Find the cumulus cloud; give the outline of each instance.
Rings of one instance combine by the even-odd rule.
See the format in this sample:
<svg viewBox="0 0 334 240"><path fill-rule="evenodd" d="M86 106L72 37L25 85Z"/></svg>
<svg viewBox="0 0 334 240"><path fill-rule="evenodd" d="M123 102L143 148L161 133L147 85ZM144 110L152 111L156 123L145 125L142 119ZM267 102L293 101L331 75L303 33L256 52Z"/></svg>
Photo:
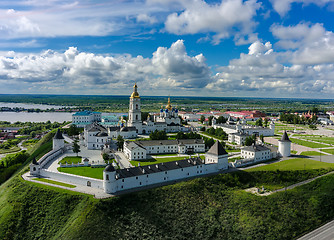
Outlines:
<svg viewBox="0 0 334 240"><path fill-rule="evenodd" d="M181 35L185 34L208 33L214 33L213 42L217 44L219 43L221 39L228 38L234 35L238 32L238 36L236 40L253 33L256 23L253 19L261 5L255 0L244 1L240 0L222 0L220 4L209 4L201 0L194 1L181 1L185 8L186 9L179 14L175 12L169 15L165 23L166 30L171 33Z"/></svg>
<svg viewBox="0 0 334 240"><path fill-rule="evenodd" d="M332 4L333 2L333 0L271 0L272 5L276 12L277 12L282 16L286 15L290 10L293 3L300 3L304 5L315 4L320 7L322 7L329 3Z"/></svg>
<svg viewBox="0 0 334 240"><path fill-rule="evenodd" d="M134 24L139 23L142 25L156 23L158 19L154 16L171 10L153 5L146 4L142 1L90 1L74 1L70 0L52 1L39 1L41 0L26 1L14 0L10 2L11 9L7 9L5 3L0 6L0 39L6 39L47 37L68 36L101 36L127 34L140 32L141 28L137 29L133 28Z"/></svg>
<svg viewBox="0 0 334 240"><path fill-rule="evenodd" d="M334 60L334 33L330 31L326 31L322 24L300 23L294 26L290 26L274 25L270 28L274 36L279 39L276 45L283 49L293 49L295 50L292 55L292 62L295 64L321 64L332 63Z"/></svg>
<svg viewBox="0 0 334 240"><path fill-rule="evenodd" d="M209 69L202 54L192 57L187 54L183 41L180 40L172 44L171 48L160 47L154 52L152 58L145 58L141 56L134 57L127 54L114 56L100 55L84 52L80 52L77 48L73 47L68 48L65 52L57 52L50 50L45 51L39 54L30 54L26 55L13 52L4 52L0 58L0 85L4 86L9 83L19 85L34 86L36 91L48 91L51 86L59 91L79 93L79 90L90 93L95 93L100 90L105 93L109 89L113 94L120 93L117 90L125 91L130 89L134 81L139 82L141 86L144 86L142 92L148 91L146 94L152 94L151 89L160 89L165 86L168 89L196 89L205 87L210 79Z"/></svg>
<svg viewBox="0 0 334 240"><path fill-rule="evenodd" d="M225 66L218 69L219 72L215 75L213 81L207 85L207 89L224 91L226 89L234 93L238 96L243 96L244 93L247 96L264 96L269 97L274 95L283 97L308 96L312 95L313 97L317 96L319 97L330 96L334 86L333 78L334 74L334 64L328 63L316 64L312 64L293 63L292 57L294 53L288 52L275 52L270 42L264 44L258 41L250 45L248 54L241 53L240 58L231 60L228 66ZM292 63L283 64L288 58ZM252 95L252 91L257 92Z"/></svg>

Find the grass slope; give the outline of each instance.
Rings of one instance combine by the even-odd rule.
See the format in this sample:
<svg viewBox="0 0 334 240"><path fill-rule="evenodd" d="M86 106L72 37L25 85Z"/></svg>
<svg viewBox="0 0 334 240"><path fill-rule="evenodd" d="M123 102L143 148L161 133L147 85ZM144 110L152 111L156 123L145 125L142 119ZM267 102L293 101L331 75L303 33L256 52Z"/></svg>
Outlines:
<svg viewBox="0 0 334 240"><path fill-rule="evenodd" d="M293 159L282 161L268 165L249 169L247 170L248 172L257 171L277 171L275 170L284 171L305 170L316 169L326 169L333 168L334 170L334 164L332 163L321 162L313 160L302 158L295 158L297 159Z"/></svg>
<svg viewBox="0 0 334 240"><path fill-rule="evenodd" d="M49 178L33 178L35 179L31 179L34 180L47 183L53 184L66 187L70 188L74 188L77 186L69 184L56 181L48 179Z"/></svg>
<svg viewBox="0 0 334 240"><path fill-rule="evenodd" d="M20 176L23 171L0 186L0 239L90 239L94 238L103 239L233 239L293 239L334 218L334 175L323 177L303 186L284 192L277 193L266 197L260 197L247 193L243 189L259 185L287 185L328 172L331 169L319 169L284 171L263 171L258 169L248 172L240 171L229 174L222 174L210 177L197 179L159 188L137 192L103 200L96 200L89 196L30 182L23 181ZM299 169L297 165L293 163L294 169Z"/></svg>

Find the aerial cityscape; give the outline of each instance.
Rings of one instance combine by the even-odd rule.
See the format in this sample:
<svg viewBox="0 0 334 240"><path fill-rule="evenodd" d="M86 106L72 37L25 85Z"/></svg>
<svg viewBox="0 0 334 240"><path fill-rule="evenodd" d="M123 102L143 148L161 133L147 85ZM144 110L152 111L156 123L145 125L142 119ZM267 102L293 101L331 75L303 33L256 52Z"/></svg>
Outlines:
<svg viewBox="0 0 334 240"><path fill-rule="evenodd" d="M334 28L334 2L329 0L308 1L278 0L149 0L129 1L15 0L0 2L2 17L0 23L0 96L0 239L276 239L321 240L334 239Z"/></svg>

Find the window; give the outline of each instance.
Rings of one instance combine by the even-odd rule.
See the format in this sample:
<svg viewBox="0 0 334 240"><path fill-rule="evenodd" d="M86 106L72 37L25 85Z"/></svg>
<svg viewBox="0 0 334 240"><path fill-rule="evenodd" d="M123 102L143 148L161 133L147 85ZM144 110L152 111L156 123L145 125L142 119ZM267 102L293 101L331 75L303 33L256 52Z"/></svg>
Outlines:
<svg viewBox="0 0 334 240"><path fill-rule="evenodd" d="M138 179L138 177L135 178Z"/></svg>
<svg viewBox="0 0 334 240"><path fill-rule="evenodd" d="M122 182L124 182L124 179L122 179Z"/></svg>
<svg viewBox="0 0 334 240"><path fill-rule="evenodd" d="M167 174L167 171L165 171L165 174Z"/></svg>
<svg viewBox="0 0 334 240"><path fill-rule="evenodd" d="M123 186L120 187L123 189Z"/></svg>
<svg viewBox="0 0 334 240"><path fill-rule="evenodd" d="M142 185L142 182L140 182L140 185Z"/></svg>
<svg viewBox="0 0 334 240"><path fill-rule="evenodd" d="M106 180L109 180L109 175L107 173L106 178Z"/></svg>

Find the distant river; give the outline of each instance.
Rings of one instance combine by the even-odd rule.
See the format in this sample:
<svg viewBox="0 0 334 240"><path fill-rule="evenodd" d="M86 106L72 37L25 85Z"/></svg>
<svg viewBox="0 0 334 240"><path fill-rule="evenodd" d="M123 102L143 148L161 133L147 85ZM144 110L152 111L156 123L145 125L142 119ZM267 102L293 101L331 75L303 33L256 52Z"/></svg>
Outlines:
<svg viewBox="0 0 334 240"><path fill-rule="evenodd" d="M64 106L53 105L39 104L20 103L14 103L0 102L0 107L18 108L31 109L39 109L44 110L54 108L54 109L58 109L64 107ZM72 106L67 106L70 107L74 107Z"/></svg>
<svg viewBox="0 0 334 240"><path fill-rule="evenodd" d="M0 112L0 121L7 121L13 123L18 121L23 122L45 122L49 120L49 121L54 122L59 122L61 123L65 121L72 121L72 113L64 112L43 112L39 113L17 112Z"/></svg>

